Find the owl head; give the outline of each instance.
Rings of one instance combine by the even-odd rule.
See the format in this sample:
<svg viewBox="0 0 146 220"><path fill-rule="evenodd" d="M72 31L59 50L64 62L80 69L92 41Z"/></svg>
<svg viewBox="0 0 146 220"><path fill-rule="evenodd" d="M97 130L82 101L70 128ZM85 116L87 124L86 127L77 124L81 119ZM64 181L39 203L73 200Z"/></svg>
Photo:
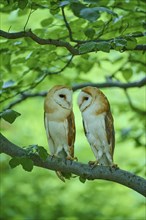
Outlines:
<svg viewBox="0 0 146 220"><path fill-rule="evenodd" d="M78 105L81 111L82 112L87 109L88 109L88 107L92 105L97 110L103 106L109 106L108 101L104 94L97 88L96 87L86 86L88 87L84 87L81 91L78 97Z"/></svg>
<svg viewBox="0 0 146 220"><path fill-rule="evenodd" d="M50 110L49 111L53 110L57 109L56 110L61 107L62 109L71 110L72 108L72 93L73 93L72 89L66 86L58 85L50 89L45 100L45 105L46 109Z"/></svg>

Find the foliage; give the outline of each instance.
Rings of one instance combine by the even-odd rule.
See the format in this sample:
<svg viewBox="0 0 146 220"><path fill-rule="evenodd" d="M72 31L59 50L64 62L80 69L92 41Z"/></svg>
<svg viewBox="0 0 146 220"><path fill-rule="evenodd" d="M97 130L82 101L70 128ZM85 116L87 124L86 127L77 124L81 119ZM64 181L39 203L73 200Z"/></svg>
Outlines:
<svg viewBox="0 0 146 220"><path fill-rule="evenodd" d="M100 0L68 0L64 1L54 0L6 0L2 0L0 4L1 8L1 63L0 67L1 75L0 89L1 95L1 127L4 134L19 145L28 146L28 152L35 151L45 161L47 154L43 146L47 146L47 143L43 126L43 98L50 87L56 84L64 84L72 86L75 91L88 83L92 85L96 84L103 89L110 102L115 121L116 139L116 148L115 159L121 167L144 176L144 146L146 141L144 136L145 122L144 117L145 111L144 94L145 90L144 86L146 81L140 85L141 80L145 80L145 52L146 48L145 41L145 1L141 0L126 1ZM57 180L55 175L47 171L43 171L36 168L32 170L31 174L24 171L19 166L14 169L10 170L7 164L10 158L1 155L3 183L2 194L2 219L47 219L71 220L86 219L108 219L144 220L144 200L133 192L116 185L102 181L96 182L90 182L80 178L84 185L75 178L63 185ZM74 108L76 119L77 132L76 145L76 154L80 160L87 163L90 159L94 159L89 147L84 136L79 112L76 106L76 92L74 98ZM28 158L14 158L9 161L12 167L21 164L25 170L31 171L33 165ZM129 86L134 82L134 89ZM126 89L122 89L122 85L126 85ZM14 124L10 125L4 119Z"/></svg>

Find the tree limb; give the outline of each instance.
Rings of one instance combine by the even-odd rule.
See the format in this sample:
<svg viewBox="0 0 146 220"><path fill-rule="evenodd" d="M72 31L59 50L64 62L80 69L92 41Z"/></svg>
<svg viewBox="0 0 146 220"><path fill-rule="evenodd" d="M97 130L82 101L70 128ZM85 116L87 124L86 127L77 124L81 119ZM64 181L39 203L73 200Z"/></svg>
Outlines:
<svg viewBox="0 0 146 220"><path fill-rule="evenodd" d="M139 88L145 85L146 85L146 77L142 78L141 80L133 82L125 83L124 83L117 81L112 81L112 80L108 82L109 81L102 83L95 83L89 82L91 83L85 83L73 86L73 90L75 91L82 88L86 86L94 86L100 88L109 88L116 87L124 89L134 88L135 87L139 87Z"/></svg>
<svg viewBox="0 0 146 220"><path fill-rule="evenodd" d="M94 86L100 88L111 88L118 87L116 88L127 89L132 88L139 87L139 88L145 85L146 85L146 77L144 77L144 78L138 81L126 83L117 82L112 81L101 83L86 83L75 85L72 87L73 91L75 91L82 88L86 86ZM35 93L21 92L23 93L19 94L19 98L9 103L9 105L4 108L4 110L9 109L18 104L22 102L28 98L39 97L45 97L47 93L47 91L44 91Z"/></svg>
<svg viewBox="0 0 146 220"><path fill-rule="evenodd" d="M67 42L62 41L60 40L48 39L44 39L39 37L32 32L31 29L29 31L25 31L12 33L6 32L2 30L0 30L0 36L4 37L5 38L10 39L25 38L25 37L30 38L34 41L41 45L54 45L58 47L64 47L73 55L79 55L79 51L72 46Z"/></svg>
<svg viewBox="0 0 146 220"><path fill-rule="evenodd" d="M80 54L79 50L74 47L69 43L61 40L49 39L44 39L39 37L31 31L31 29L27 31L24 31L12 33L6 32L2 30L0 30L0 36L5 38L7 39L11 39L26 38L24 37L30 38L37 43L41 45L55 45L57 47L64 47L73 55L80 55ZM134 49L130 49L124 48L121 50L124 51L133 50L146 51L146 45L144 44L142 45L137 45ZM96 50L90 51L93 52L97 52L97 48ZM104 40L105 42L109 42L109 40ZM86 41L84 43L88 42L90 41ZM99 41L98 39L97 43ZM110 49L115 49L113 48L112 48ZM79 40L78 42L80 42ZM81 44L83 44L82 42ZM77 40L76 41L77 43Z"/></svg>
<svg viewBox="0 0 146 220"><path fill-rule="evenodd" d="M78 176L80 176L84 178L89 180L102 179L115 182L121 184L130 188L136 191L141 194L141 195L146 196L146 181L145 179L127 171L126 171L119 169L108 167L101 166L97 166L93 168L89 165L77 162L73 162L68 160L64 161L58 158L53 158L53 160L51 156L48 156L48 158L44 163L37 154L30 154L30 158L34 163L34 165L40 167L51 170L57 171L57 170L65 172L70 172ZM0 135L0 152L8 155L12 157L21 157L25 155L26 155L26 150L19 147L12 143L1 134Z"/></svg>

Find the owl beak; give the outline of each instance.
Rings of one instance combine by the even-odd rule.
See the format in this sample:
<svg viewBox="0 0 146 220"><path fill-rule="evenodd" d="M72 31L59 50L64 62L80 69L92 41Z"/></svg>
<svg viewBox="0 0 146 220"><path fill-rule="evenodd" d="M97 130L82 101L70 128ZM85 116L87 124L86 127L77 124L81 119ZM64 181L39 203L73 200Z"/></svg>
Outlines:
<svg viewBox="0 0 146 220"><path fill-rule="evenodd" d="M72 102L71 101L67 101L69 109L70 108L72 108Z"/></svg>

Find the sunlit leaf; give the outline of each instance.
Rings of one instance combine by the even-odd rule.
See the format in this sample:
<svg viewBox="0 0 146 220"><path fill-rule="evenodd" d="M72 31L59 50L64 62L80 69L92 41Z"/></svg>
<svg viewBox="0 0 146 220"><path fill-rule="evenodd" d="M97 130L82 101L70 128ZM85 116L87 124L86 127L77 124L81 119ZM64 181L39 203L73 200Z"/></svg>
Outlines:
<svg viewBox="0 0 146 220"><path fill-rule="evenodd" d="M127 81L132 77L133 73L132 69L124 69L123 71L122 69L122 74L126 81L127 79Z"/></svg>
<svg viewBox="0 0 146 220"><path fill-rule="evenodd" d="M44 27L48 26L48 25L52 24L54 19L50 17L50 18L45 19L41 21L41 25Z"/></svg>

